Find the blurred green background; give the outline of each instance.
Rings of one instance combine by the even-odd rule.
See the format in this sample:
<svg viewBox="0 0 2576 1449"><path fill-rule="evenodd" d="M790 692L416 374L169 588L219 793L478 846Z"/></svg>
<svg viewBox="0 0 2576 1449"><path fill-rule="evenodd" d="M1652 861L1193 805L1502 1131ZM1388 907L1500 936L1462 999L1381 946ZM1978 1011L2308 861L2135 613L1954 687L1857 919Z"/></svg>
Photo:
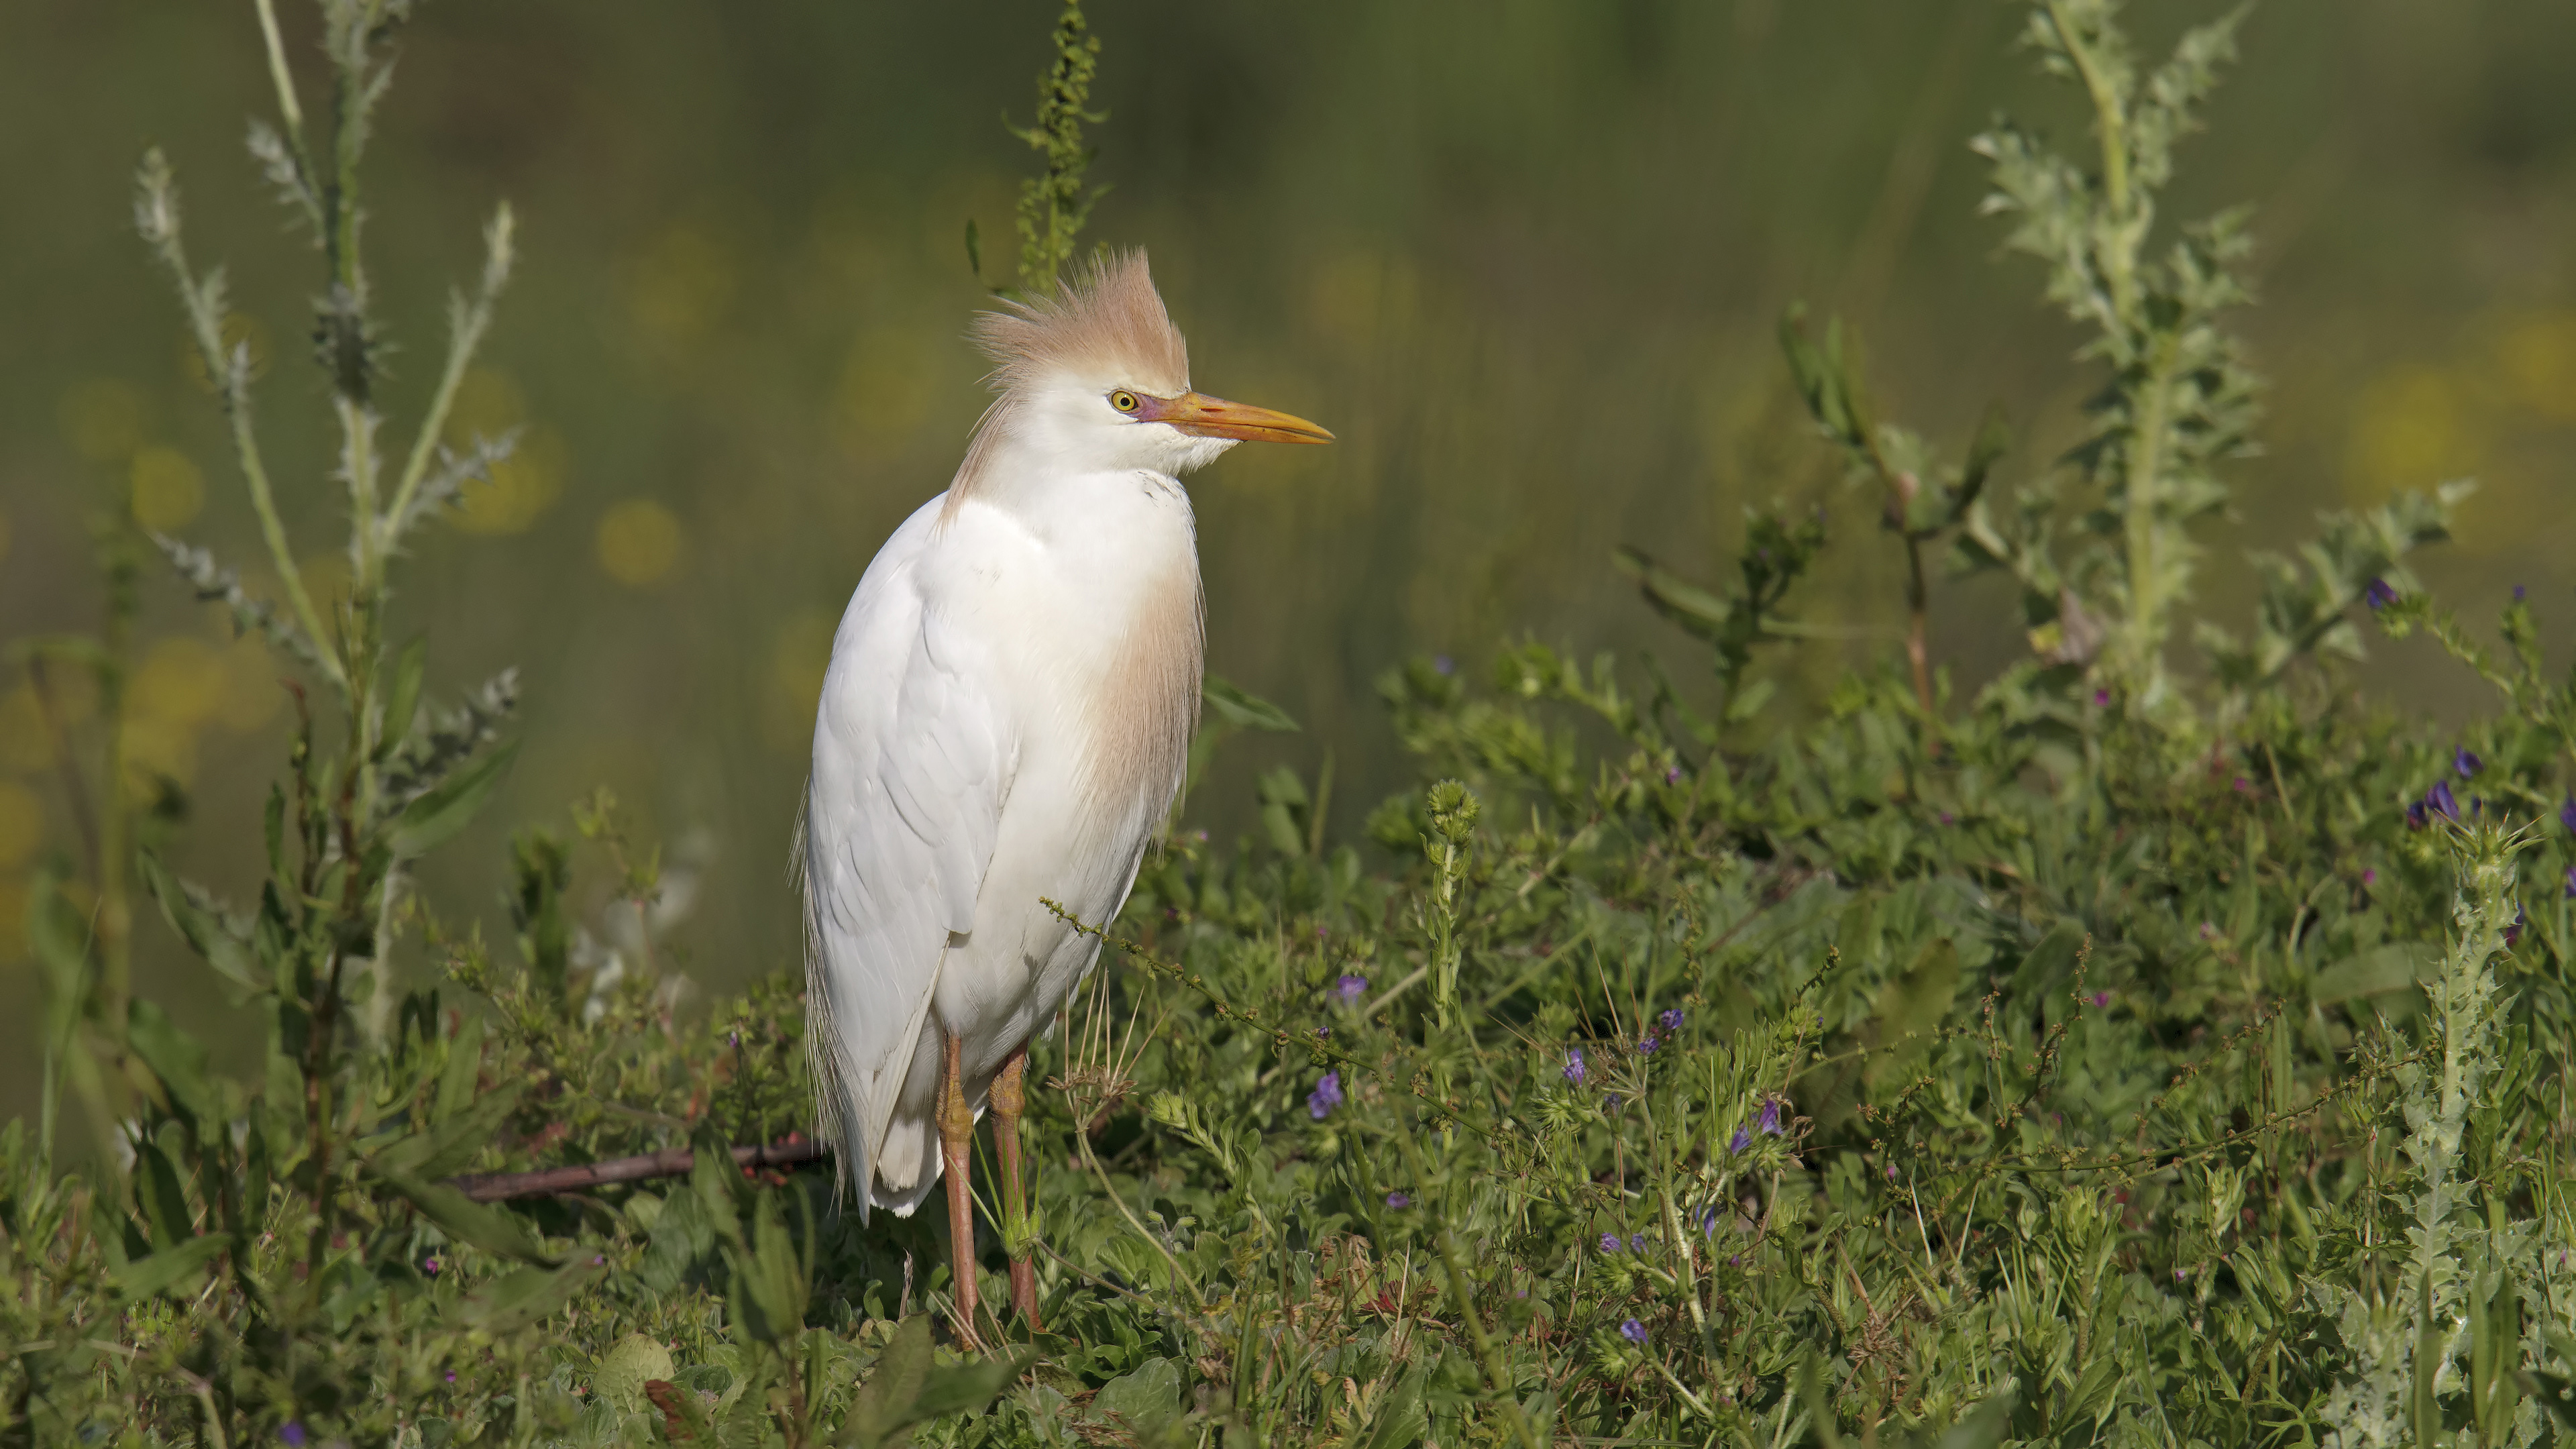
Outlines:
<svg viewBox="0 0 2576 1449"><path fill-rule="evenodd" d="M1521 631L1584 648L1663 648L1685 680L1702 673L1608 566L1625 542L1705 576L1724 566L1745 505L1781 495L1826 503L1839 543L1801 605L1858 637L1788 662L1787 719L1835 669L1890 653L1901 559L1802 422L1772 336L1793 298L1864 325L1885 411L1957 446L1991 398L2022 434L2004 481L2024 482L2075 435L2075 406L2096 382L2026 262L2001 260L1968 136L1998 107L2088 147L2072 98L2007 50L2021 10L1992 0L1590 0L1553 4L1097 0L1100 205L1089 238L1148 247L1205 389L1314 416L1341 434L1333 449L1243 449L1194 481L1208 589L1210 667L1304 720L1307 732L1233 744L1192 812L1222 833L1245 826L1254 770L1337 758L1339 835L1403 776L1371 679L1418 650L1475 662ZM1001 122L1028 117L1054 5L445 0L422 7L380 124L367 238L396 353L393 416L407 423L437 363L445 288L473 274L482 217L503 197L519 208L524 262L462 407L465 426L527 425L521 457L409 561L402 631L433 630L432 682L452 692L519 664L527 748L499 806L423 872L441 911L498 927L503 836L607 784L688 871L687 971L716 988L792 961L786 843L831 625L884 534L945 482L984 397L961 328L983 298L961 238L978 221L988 281L1006 280L1013 194L1032 157ZM2256 202L2261 305L2240 319L2275 387L2265 457L2235 468L2240 516L2209 532L2204 610L2242 618L2241 549L2296 542L2314 511L2470 473L2485 485L2423 576L2474 615L2523 582L2563 640L2576 576L2576 7L2559 0L2272 0L2254 13L2208 135L2187 143L2168 218ZM343 533L320 388L303 355L316 264L243 153L244 122L272 105L249 0L38 0L0 26L0 637L93 628L100 608L87 519L125 482L141 515L258 574L255 532L168 292L130 230L129 175L146 144L165 145L180 173L195 259L231 263L242 330L267 362L260 414L302 554L327 578ZM256 810L283 752L277 670L157 569L149 574L129 752L194 795L182 870L236 895L255 879ZM32 863L73 843L53 740L16 665L0 678L0 1024L0 1112L32 1100L34 988L19 920ZM1989 581L1937 589L1934 655L1970 686L2023 648L2007 591ZM197 1013L220 1005L157 920L138 924L141 987ZM2462 678L2424 653L2384 650L2363 676L2405 708L2439 709ZM2136 6L2151 54L2212 5ZM290 52L310 59L314 17L286 0Z"/></svg>

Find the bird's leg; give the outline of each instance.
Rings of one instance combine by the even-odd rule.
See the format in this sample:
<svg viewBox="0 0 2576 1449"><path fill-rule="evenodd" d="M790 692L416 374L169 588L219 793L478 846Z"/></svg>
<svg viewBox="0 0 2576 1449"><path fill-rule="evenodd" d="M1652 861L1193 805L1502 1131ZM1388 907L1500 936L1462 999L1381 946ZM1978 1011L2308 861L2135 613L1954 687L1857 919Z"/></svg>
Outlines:
<svg viewBox="0 0 2576 1449"><path fill-rule="evenodd" d="M1019 1125L1025 1102L1023 1086L1028 1047L1024 1043L1005 1060L989 1091L989 1101L995 1118L1002 1191L1002 1232L1010 1260L1012 1303L1032 1333L1040 1330L1033 1267L1029 1251L1036 1234L1024 1202Z"/></svg>
<svg viewBox="0 0 2576 1449"><path fill-rule="evenodd" d="M943 1061L938 1114L951 1233L952 1285L958 1336L967 1346L981 1348L974 1324L978 1304L974 1246L974 1228L969 1175L974 1117L964 1095L960 1062L962 1042L956 1034L943 1032Z"/></svg>

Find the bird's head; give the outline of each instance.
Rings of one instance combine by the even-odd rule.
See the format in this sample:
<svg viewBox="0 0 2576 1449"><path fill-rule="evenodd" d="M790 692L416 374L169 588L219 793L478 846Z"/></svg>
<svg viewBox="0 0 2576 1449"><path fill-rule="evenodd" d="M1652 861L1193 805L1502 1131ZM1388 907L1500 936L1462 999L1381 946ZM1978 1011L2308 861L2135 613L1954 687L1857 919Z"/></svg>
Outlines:
<svg viewBox="0 0 2576 1449"><path fill-rule="evenodd" d="M978 317L971 336L997 365L991 379L1000 397L980 432L960 483L967 481L988 442L1031 451L1072 472L1146 469L1176 476L1204 466L1240 441L1324 443L1332 433L1300 417L1197 393L1190 388L1186 343L1166 312L1140 250L1101 260L1055 294Z"/></svg>

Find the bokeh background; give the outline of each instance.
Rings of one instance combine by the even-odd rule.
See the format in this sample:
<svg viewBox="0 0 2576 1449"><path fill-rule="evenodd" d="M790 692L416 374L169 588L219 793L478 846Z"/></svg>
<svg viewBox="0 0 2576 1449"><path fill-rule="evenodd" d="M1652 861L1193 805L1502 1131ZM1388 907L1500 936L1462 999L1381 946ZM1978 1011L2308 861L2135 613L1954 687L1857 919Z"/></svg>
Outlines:
<svg viewBox="0 0 2576 1449"><path fill-rule="evenodd" d="M1192 809L1220 834L1244 827L1255 769L1337 760L1337 836L1404 776L1371 681L1414 651L1477 662L1522 632L1585 650L1662 648L1685 680L1704 673L1609 568L1612 547L1632 542L1701 575L1723 568L1746 505L1779 496L1826 503L1839 544L1802 604L1857 637L1788 662L1787 720L1833 670L1888 654L1900 559L1800 419L1772 335L1793 299L1864 326L1885 411L1958 446L1989 399L2004 403L2022 436L2003 478L2023 483L2076 435L2075 406L2096 381L2026 261L2001 259L1968 137L1998 108L2087 146L2075 101L2008 49L2021 9L1995 0L1100 1L1095 240L1148 247L1204 388L1319 418L1343 438L1333 449L1242 450L1194 482L1208 585L1211 669L1285 706L1307 730L1234 744ZM983 398L961 328L984 297L961 238L980 223L986 283L1007 280L1013 195L1033 156L1002 124L1029 116L1052 4L439 0L422 8L380 123L367 228L406 421L437 366L445 288L473 274L481 218L503 197L519 208L524 261L459 423L527 428L522 455L409 560L400 627L433 635L432 682L456 692L515 662L524 671L526 752L497 807L425 872L441 914L504 935L502 841L606 784L688 872L687 971L716 988L793 960L785 848L831 625L883 535L946 480ZM2169 219L2255 202L2261 305L2240 320L2274 386L2265 457L2236 467L2237 517L2207 532L2206 613L2243 618L2242 549L2296 542L2314 513L2465 473L2485 483L2425 579L2473 614L2528 583L2554 639L2576 627L2576 7L2552 0L2267 0L2170 198ZM320 388L303 355L316 262L259 185L241 137L272 102L249 0L20 0L0 32L0 637L95 628L100 606L89 520L125 487L144 521L206 543L258 580L256 535L169 295L130 229L129 175L146 144L173 156L197 260L231 264L240 328L267 362L259 410L301 554L327 580L342 536ZM278 670L158 572L148 575L128 750L193 794L181 868L235 894L255 878L256 808L282 756ZM57 746L13 657L0 679L0 1112L31 1100L33 983L19 922L32 863L71 844ZM1936 592L1934 652L1969 687L2022 648L2007 594L1988 581ZM2427 652L2384 649L2363 677L2400 708L2435 710L2468 686ZM156 919L139 924L141 986L197 1014L221 1008ZM2155 3L2131 14L2151 54L2215 6ZM290 50L310 61L314 17L286 0Z"/></svg>

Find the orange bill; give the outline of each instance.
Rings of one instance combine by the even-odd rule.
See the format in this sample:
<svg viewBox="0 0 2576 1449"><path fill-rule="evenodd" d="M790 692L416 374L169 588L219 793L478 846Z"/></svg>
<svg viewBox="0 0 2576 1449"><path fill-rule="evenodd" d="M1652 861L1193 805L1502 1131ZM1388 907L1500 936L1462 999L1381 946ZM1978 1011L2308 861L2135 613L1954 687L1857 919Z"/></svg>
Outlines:
<svg viewBox="0 0 2576 1449"><path fill-rule="evenodd" d="M1172 398L1141 397L1137 415L1142 419L1165 422L1188 434L1248 441L1317 444L1334 441L1334 434L1315 423L1286 413L1191 392Z"/></svg>

